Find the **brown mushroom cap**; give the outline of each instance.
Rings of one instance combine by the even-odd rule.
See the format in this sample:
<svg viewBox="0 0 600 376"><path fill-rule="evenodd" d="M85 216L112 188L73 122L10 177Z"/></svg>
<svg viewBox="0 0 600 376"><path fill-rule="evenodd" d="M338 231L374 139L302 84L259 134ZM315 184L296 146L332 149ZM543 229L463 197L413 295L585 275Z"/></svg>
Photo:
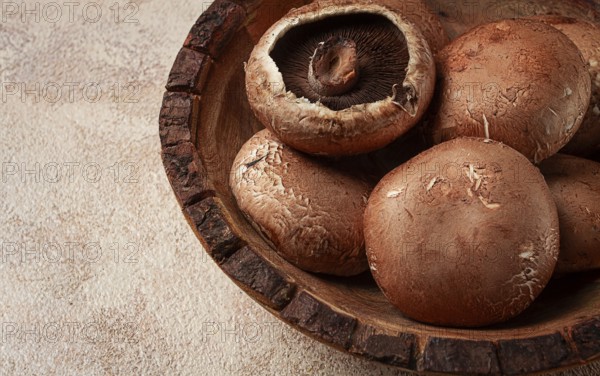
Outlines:
<svg viewBox="0 0 600 376"><path fill-rule="evenodd" d="M572 139L560 152L568 154L582 156L588 156L600 151L600 27L596 25L580 19L560 16L539 16L531 18L540 21L552 26L559 30L572 40L579 49L585 61L589 66L589 72L591 77L592 87L591 98L588 110L579 129Z"/></svg>
<svg viewBox="0 0 600 376"><path fill-rule="evenodd" d="M458 137L487 137L507 144L537 163L554 154L570 140L578 129L582 121L590 100L591 84L588 70L578 49L570 39L553 27L536 21L520 19L501 21L476 27L452 42L438 55L438 71L441 81L436 100L437 109L429 125L432 141L438 143Z"/></svg>
<svg viewBox="0 0 600 376"><path fill-rule="evenodd" d="M557 274L586 271L600 268L600 163L572 156L558 154L543 162L540 167L556 203L559 215L560 229L560 253L556 269Z"/></svg>
<svg viewBox="0 0 600 376"><path fill-rule="evenodd" d="M330 0L311 4L291 11L268 30L255 47L246 65L246 88L249 102L258 119L283 142L299 150L313 154L337 156L364 153L381 148L408 131L423 115L432 97L435 78L435 68L431 51L427 42L416 25L384 1L380 3L364 0L350 2ZM322 43L339 52L318 51ZM318 77L309 80L309 73L318 73ZM322 65L320 60L324 55L326 59Z"/></svg>
<svg viewBox="0 0 600 376"><path fill-rule="evenodd" d="M419 321L438 325L475 327L501 322L514 317L528 307L543 289L553 273L559 249L558 216L555 204L540 172L521 154L506 145L489 140L469 138L459 138L433 147L394 170L383 179L372 192L365 214L365 239L370 267L375 279L387 298L407 316Z"/></svg>
<svg viewBox="0 0 600 376"><path fill-rule="evenodd" d="M240 208L254 226L272 243L278 254L303 270L342 276L356 275L367 270L362 223L363 214L372 185L331 161L317 159L294 150L277 140L269 130L262 130L247 141L239 152L234 162L230 179L230 186Z"/></svg>

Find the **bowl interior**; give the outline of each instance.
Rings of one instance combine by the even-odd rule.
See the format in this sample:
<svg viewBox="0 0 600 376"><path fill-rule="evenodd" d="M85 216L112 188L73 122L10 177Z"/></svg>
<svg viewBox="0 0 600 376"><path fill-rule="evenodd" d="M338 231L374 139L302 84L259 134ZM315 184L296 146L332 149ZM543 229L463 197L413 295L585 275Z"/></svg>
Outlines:
<svg viewBox="0 0 600 376"><path fill-rule="evenodd" d="M246 220L237 207L228 184L229 172L235 156L245 141L262 128L249 107L245 91L243 63L247 60L253 46L268 27L291 8L301 6L303 2L297 0L283 3L273 1L263 2L232 39L228 47L214 64L204 90L200 114L197 120L193 139L216 195L223 203L231 219L231 225L238 234L243 234L244 240L288 278L335 309L393 333L404 332L416 332L472 339L517 338L556 332L584 318L600 315L600 273L590 273L553 280L543 293L525 313L504 324L475 330L443 328L417 323L405 317L389 304L368 273L352 278L338 278L314 275L297 269L278 256ZM453 37L475 24L499 18L554 12L592 18L593 13L584 2L542 1L479 1L478 10L458 7L457 2L450 2L429 0L430 5L441 17Z"/></svg>

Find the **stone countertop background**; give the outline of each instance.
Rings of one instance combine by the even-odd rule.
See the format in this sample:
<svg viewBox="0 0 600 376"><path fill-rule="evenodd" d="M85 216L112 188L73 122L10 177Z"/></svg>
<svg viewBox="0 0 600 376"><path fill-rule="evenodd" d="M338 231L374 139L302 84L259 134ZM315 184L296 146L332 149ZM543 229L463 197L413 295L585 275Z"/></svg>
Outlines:
<svg viewBox="0 0 600 376"><path fill-rule="evenodd" d="M192 24L210 1L165 0L54 2L28 0L2 3L0 29L1 120L0 149L1 176L0 191L0 375L265 375L401 375L400 371L346 355L310 339L277 320L234 285L206 255L187 224L172 193L161 162L157 120L168 72ZM562 375L600 375L600 367L592 365Z"/></svg>

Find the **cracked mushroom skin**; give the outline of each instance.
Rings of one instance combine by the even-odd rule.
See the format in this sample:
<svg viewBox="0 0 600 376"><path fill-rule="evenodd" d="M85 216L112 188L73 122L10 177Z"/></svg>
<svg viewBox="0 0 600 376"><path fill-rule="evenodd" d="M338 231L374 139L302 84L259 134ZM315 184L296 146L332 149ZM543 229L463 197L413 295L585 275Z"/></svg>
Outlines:
<svg viewBox="0 0 600 376"><path fill-rule="evenodd" d="M523 154L533 162L538 163L554 154L571 140L580 126L588 107L591 93L590 76L585 62L576 45L565 35L553 27L537 21L522 19L500 21L476 27L447 45L438 55L437 66L439 81L432 118L428 122L428 131L431 141L435 144L459 137L484 137L505 143Z"/></svg>
<svg viewBox="0 0 600 376"><path fill-rule="evenodd" d="M256 117L283 142L298 150L311 154L329 156L357 155L382 148L410 130L424 115L433 94L435 79L435 65L429 45L418 28L394 8L381 3L362 0L357 2L337 1L317 2L291 11L268 30L253 50L245 67L247 97Z"/></svg>
<svg viewBox="0 0 600 376"><path fill-rule="evenodd" d="M521 154L506 145L494 141L475 138L460 138L434 146L386 175L371 194L364 217L367 254L373 276L388 300L407 316L420 322L455 327L479 327L505 321L519 314L533 302L549 281L554 270L559 250L559 230L557 210L549 190L539 170Z"/></svg>
<svg viewBox="0 0 600 376"><path fill-rule="evenodd" d="M561 248L555 275L561 275L570 273L587 271L600 268L600 163L577 157L563 154L557 154L541 163L540 169L544 176L556 203L559 215Z"/></svg>
<svg viewBox="0 0 600 376"><path fill-rule="evenodd" d="M230 186L240 209L256 229L263 234L280 256L305 271L341 276L357 275L368 269L365 252L362 220L367 198L374 185L333 161L317 159L297 151L277 140L269 130L262 130L248 140L239 152L234 162L230 179Z"/></svg>
<svg viewBox="0 0 600 376"><path fill-rule="evenodd" d="M583 56L584 60L589 66L589 72L591 77L592 87L592 93L588 110L579 129L572 139L561 151L562 153L584 157L592 155L600 151L600 27L584 20L574 18L559 16L537 16L532 18L552 26L559 30L572 40L579 49Z"/></svg>

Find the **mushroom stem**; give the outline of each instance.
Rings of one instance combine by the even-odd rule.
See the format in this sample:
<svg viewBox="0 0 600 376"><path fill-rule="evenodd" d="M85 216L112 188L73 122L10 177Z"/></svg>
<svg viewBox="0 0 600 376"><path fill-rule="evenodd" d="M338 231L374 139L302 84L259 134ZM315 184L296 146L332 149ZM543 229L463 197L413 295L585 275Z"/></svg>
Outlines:
<svg viewBox="0 0 600 376"><path fill-rule="evenodd" d="M358 81L359 76L359 72L356 43L353 40L341 37L332 37L324 42L319 43L311 59L309 66L308 81L313 90L321 96L338 96L348 91L354 87Z"/></svg>

